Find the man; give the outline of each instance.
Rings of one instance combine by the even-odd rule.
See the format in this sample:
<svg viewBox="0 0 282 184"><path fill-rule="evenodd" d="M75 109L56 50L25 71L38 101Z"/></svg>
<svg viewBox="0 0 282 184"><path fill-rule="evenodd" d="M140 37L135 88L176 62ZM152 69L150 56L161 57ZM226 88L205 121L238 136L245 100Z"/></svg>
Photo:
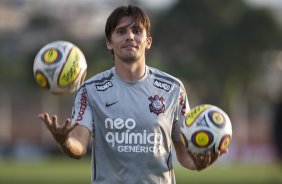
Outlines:
<svg viewBox="0 0 282 184"><path fill-rule="evenodd" d="M152 38L150 34L150 22L148 16L139 8L135 6L122 6L114 10L107 20L105 30L107 48L112 52L115 67L94 76L83 83L76 95L74 102L71 120L67 119L65 123L60 126L55 115L51 119L47 113L40 114L39 118L43 121L54 137L62 151L70 157L78 159L86 154L91 135L93 136L92 165L92 184L138 183L163 184L175 184L175 179L172 166L172 144L175 147L177 158L181 165L189 169L196 170L204 169L216 160L221 153L198 155L192 154L181 142L181 127L185 119L186 112L189 108L188 101L184 87L180 80L157 69L147 66L145 62L145 51L151 48Z"/></svg>

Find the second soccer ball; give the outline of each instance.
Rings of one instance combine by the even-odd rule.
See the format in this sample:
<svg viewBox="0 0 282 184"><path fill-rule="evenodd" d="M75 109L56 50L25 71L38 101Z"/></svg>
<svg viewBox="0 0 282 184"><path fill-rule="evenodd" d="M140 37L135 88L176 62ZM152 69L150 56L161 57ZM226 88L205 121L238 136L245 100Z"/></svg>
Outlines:
<svg viewBox="0 0 282 184"><path fill-rule="evenodd" d="M227 114L223 110L216 106L212 105L204 104L205 105L200 105L193 108L189 111L185 122L181 131L183 140L185 144L189 150L195 153L205 153L210 150L213 151L218 151L218 150L222 151L227 149L231 141L232 135L232 127L231 122Z"/></svg>

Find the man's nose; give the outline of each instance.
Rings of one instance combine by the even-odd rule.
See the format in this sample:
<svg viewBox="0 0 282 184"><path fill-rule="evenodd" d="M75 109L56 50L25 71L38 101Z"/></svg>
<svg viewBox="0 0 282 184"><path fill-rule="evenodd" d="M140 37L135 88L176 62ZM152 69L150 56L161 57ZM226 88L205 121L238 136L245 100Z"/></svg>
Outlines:
<svg viewBox="0 0 282 184"><path fill-rule="evenodd" d="M128 31L126 37L127 35L126 40L131 41L135 40L134 39L134 35L132 31L130 31L132 30Z"/></svg>

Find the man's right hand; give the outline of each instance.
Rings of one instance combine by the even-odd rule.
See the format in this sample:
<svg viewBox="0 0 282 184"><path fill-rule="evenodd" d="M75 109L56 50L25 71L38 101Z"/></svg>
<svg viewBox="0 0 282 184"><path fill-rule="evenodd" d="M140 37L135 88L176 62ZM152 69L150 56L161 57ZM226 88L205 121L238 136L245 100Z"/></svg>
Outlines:
<svg viewBox="0 0 282 184"><path fill-rule="evenodd" d="M48 113L43 113L38 115L39 116L37 117L43 121L45 125L51 133L58 144L62 146L65 144L69 136L71 131L78 125L78 123L74 123L72 126L70 119L66 119L65 123L61 125L58 124L57 117L56 115L53 115L51 119Z"/></svg>

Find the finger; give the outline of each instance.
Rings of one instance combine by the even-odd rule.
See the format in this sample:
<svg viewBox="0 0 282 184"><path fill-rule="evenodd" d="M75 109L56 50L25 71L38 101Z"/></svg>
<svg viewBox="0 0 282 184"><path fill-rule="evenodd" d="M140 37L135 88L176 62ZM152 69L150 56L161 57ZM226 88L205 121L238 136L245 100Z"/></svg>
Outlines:
<svg viewBox="0 0 282 184"><path fill-rule="evenodd" d="M47 113L41 113L40 115L39 113L37 117L43 121L48 121L49 114Z"/></svg>
<svg viewBox="0 0 282 184"><path fill-rule="evenodd" d="M220 152L220 156L224 154L228 153L228 149L226 149L218 151Z"/></svg>
<svg viewBox="0 0 282 184"><path fill-rule="evenodd" d="M76 122L70 127L70 131L71 131L80 124L77 122Z"/></svg>
<svg viewBox="0 0 282 184"><path fill-rule="evenodd" d="M211 156L209 156L205 157L205 160L203 162L203 167L205 168L212 164L212 161Z"/></svg>
<svg viewBox="0 0 282 184"><path fill-rule="evenodd" d="M51 128L52 126L53 131L58 129L58 126L57 117L58 116L54 115L52 117L52 123Z"/></svg>
<svg viewBox="0 0 282 184"><path fill-rule="evenodd" d="M201 154L200 157L200 162L205 165L209 164L207 163L210 158L210 154L206 153L208 154Z"/></svg>
<svg viewBox="0 0 282 184"><path fill-rule="evenodd" d="M51 128L51 121L48 113L41 113L43 114L38 114L38 118L43 121L43 122L49 130L50 126Z"/></svg>
<svg viewBox="0 0 282 184"><path fill-rule="evenodd" d="M201 154L201 153L197 155L197 160L198 170L201 170L207 167L208 163L208 158L207 154Z"/></svg>
<svg viewBox="0 0 282 184"><path fill-rule="evenodd" d="M217 159L218 160L221 153L220 151L216 151L218 152L213 152L211 155L211 159L210 164L214 163Z"/></svg>
<svg viewBox="0 0 282 184"><path fill-rule="evenodd" d="M44 120L44 114L42 113L40 114L37 115L37 116L40 120Z"/></svg>
<svg viewBox="0 0 282 184"><path fill-rule="evenodd" d="M71 128L72 130L79 125L79 122L75 122L72 126Z"/></svg>
<svg viewBox="0 0 282 184"><path fill-rule="evenodd" d="M208 153L202 154L198 154L197 159L200 170L203 169L212 164L213 156L212 152L210 151L206 152Z"/></svg>
<svg viewBox="0 0 282 184"><path fill-rule="evenodd" d="M71 125L71 120L70 119L66 119L65 123L62 128L63 129L67 132L65 133L68 133L72 131L75 127L79 125L78 121L77 123L76 121L75 123Z"/></svg>
<svg viewBox="0 0 282 184"><path fill-rule="evenodd" d="M63 124L62 129L67 129L70 125L70 121L71 123L70 119L66 119L65 123Z"/></svg>
<svg viewBox="0 0 282 184"><path fill-rule="evenodd" d="M209 151L207 156L208 158L207 162L209 166L210 165L213 163L213 153L210 151Z"/></svg>
<svg viewBox="0 0 282 184"><path fill-rule="evenodd" d="M187 153L191 156L190 157L192 160L195 166L195 169L200 170L199 167L200 167L198 161L198 155L187 149Z"/></svg>

